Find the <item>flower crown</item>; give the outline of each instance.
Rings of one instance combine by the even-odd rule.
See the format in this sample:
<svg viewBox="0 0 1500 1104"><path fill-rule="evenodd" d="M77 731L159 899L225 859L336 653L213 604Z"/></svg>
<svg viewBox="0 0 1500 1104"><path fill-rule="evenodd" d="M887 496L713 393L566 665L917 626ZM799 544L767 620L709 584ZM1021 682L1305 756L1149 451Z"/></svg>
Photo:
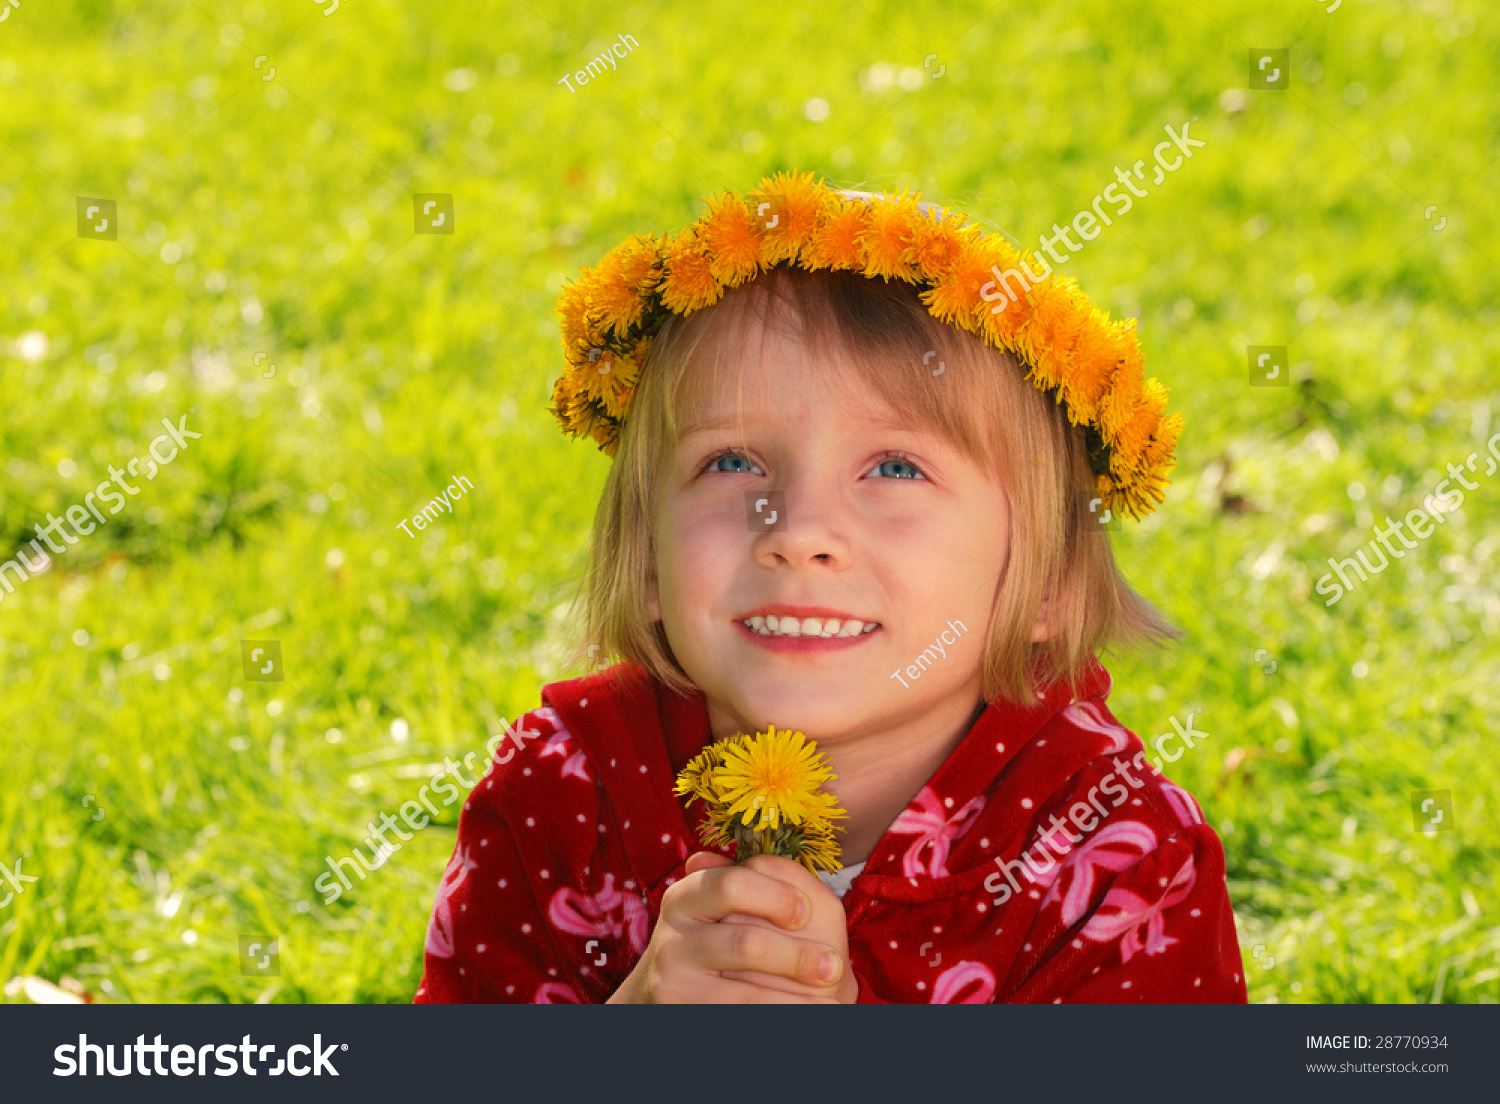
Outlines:
<svg viewBox="0 0 1500 1104"><path fill-rule="evenodd" d="M1083 295L1073 279L1054 273L1044 259L1041 279L1033 274L1031 254L1021 255L1009 242L911 194L886 195L839 191L808 173L775 173L745 195L729 192L707 200L708 212L674 236L632 235L562 290L558 304L567 369L555 383L551 409L569 437L591 436L612 459L641 366L660 327L670 315L687 315L716 303L724 293L782 262L809 270L851 270L869 278L898 279L918 286L930 314L1012 354L1035 386L1065 406L1071 424L1084 426L1090 464L1104 508L1139 518L1163 501L1183 418L1165 414L1167 391L1155 378L1145 378L1134 319L1112 321Z"/></svg>

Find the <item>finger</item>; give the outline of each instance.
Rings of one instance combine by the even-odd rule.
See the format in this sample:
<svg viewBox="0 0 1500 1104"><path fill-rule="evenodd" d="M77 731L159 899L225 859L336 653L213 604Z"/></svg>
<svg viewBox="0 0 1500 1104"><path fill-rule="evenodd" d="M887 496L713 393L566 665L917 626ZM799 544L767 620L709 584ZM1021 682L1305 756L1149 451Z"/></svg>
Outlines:
<svg viewBox="0 0 1500 1104"><path fill-rule="evenodd" d="M742 924L713 924L701 929L691 943L695 968L713 972L754 971L787 979L816 989L836 984L843 971L842 961L837 951L823 943L796 937L774 929Z"/></svg>
<svg viewBox="0 0 1500 1104"><path fill-rule="evenodd" d="M713 868L728 865L733 865L733 860L719 853L710 851L697 851L687 859L685 866L685 874L693 874L700 870Z"/></svg>
<svg viewBox="0 0 1500 1104"><path fill-rule="evenodd" d="M750 857L742 865L749 869L789 884L805 893L832 892L816 875L806 869L801 863L783 856L763 854Z"/></svg>
<svg viewBox="0 0 1500 1104"><path fill-rule="evenodd" d="M796 930L806 925L812 915L812 901L807 894L785 881L767 876L742 864L732 864L704 870L699 874L698 884L682 903L688 917L704 922L716 922L735 912L760 917L788 930Z"/></svg>
<svg viewBox="0 0 1500 1104"><path fill-rule="evenodd" d="M772 989L801 996L814 997L837 996L840 983L811 985L755 970L732 970L720 972L720 976L728 979L744 981L763 988Z"/></svg>

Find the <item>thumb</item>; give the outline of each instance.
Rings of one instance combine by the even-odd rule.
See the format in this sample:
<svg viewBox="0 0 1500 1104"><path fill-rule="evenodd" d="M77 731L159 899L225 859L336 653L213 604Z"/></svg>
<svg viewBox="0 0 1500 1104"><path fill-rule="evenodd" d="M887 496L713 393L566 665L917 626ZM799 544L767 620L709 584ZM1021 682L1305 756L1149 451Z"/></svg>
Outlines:
<svg viewBox="0 0 1500 1104"><path fill-rule="evenodd" d="M685 864L685 873L690 875L699 871L734 864L733 860L719 853L711 851L698 851L689 856Z"/></svg>

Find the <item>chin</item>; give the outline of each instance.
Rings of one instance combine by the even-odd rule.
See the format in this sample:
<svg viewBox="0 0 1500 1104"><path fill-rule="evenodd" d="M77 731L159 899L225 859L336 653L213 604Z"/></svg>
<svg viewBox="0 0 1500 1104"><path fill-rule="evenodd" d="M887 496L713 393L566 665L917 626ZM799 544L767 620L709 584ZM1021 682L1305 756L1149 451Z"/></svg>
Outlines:
<svg viewBox="0 0 1500 1104"><path fill-rule="evenodd" d="M766 719L756 726L762 731L770 724L799 731L811 737L836 731L848 725L857 710L856 699L847 687L790 686L783 684L759 688L748 688L738 696L744 705L739 711L742 716Z"/></svg>

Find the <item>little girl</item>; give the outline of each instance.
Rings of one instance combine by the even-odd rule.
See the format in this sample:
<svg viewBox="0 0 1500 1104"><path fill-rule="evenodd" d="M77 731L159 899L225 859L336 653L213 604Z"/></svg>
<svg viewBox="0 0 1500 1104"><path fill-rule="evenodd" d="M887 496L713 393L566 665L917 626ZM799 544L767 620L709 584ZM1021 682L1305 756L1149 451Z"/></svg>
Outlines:
<svg viewBox="0 0 1500 1104"><path fill-rule="evenodd" d="M1181 422L1144 368L1132 323L1112 322L1044 261L912 197L838 191L806 174L776 174L745 195L725 194L676 237L632 236L560 296L567 371L556 383L553 409L570 435L590 435L613 461L597 514L574 659L590 656L600 671L546 686L466 801L430 922L418 1002L906 1003L1246 1001L1246 989L1219 841L1191 796L1146 764L1142 744L1105 706L1112 681L1094 653L1179 636L1118 574L1106 533L1120 513L1140 517L1162 500ZM805 732L837 776L825 788L849 814L838 832L843 870L816 876L787 858L759 855L743 864L697 843L705 806L674 796L675 775L711 741L773 725Z"/></svg>

